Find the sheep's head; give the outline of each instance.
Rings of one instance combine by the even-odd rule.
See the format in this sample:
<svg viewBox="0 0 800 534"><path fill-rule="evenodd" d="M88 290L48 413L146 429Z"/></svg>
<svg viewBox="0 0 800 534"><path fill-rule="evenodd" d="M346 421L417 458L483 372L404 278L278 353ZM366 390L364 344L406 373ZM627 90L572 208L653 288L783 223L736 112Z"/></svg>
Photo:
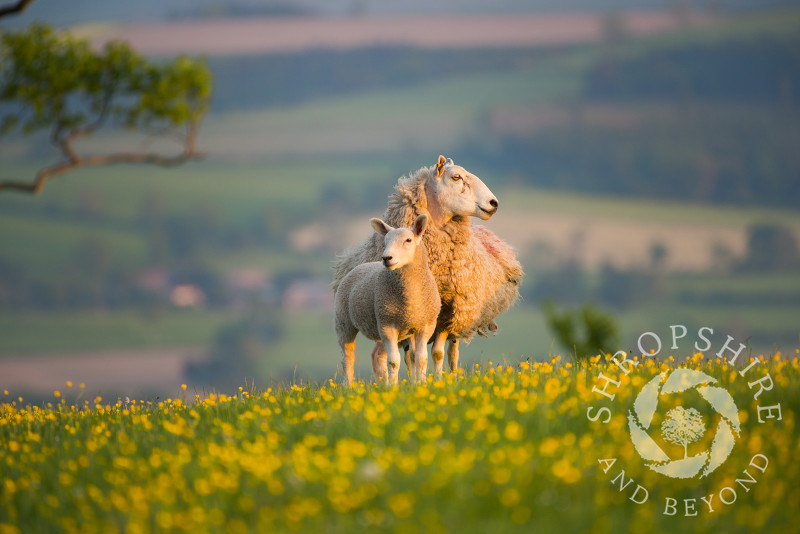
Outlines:
<svg viewBox="0 0 800 534"><path fill-rule="evenodd" d="M402 267L412 262L417 248L422 240L422 235L427 225L428 219L427 215L423 214L416 218L411 228L393 228L380 219L374 218L370 221L375 231L384 237L384 250L382 256L382 261L387 270L394 270Z"/></svg>
<svg viewBox="0 0 800 534"><path fill-rule="evenodd" d="M498 201L491 191L479 178L462 167L454 164L452 160L440 155L437 163L431 176L426 185L426 192L428 196L428 209L436 219L443 219L436 222L445 222L453 217L477 217L483 220L488 220L495 214L498 208Z"/></svg>

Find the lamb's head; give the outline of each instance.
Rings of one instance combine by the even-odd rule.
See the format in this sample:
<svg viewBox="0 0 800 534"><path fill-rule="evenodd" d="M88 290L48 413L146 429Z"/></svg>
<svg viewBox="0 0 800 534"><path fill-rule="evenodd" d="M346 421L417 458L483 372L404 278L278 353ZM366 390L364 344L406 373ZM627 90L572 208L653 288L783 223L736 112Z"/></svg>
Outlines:
<svg viewBox="0 0 800 534"><path fill-rule="evenodd" d="M394 228L390 226L381 219L373 218L370 222L375 231L384 237L384 250L382 256L382 262L388 270L398 269L412 262L415 256L416 251L422 239L422 235L427 225L428 219L427 215L421 214L415 220L411 228Z"/></svg>
<svg viewBox="0 0 800 534"><path fill-rule="evenodd" d="M491 191L479 178L462 167L455 164L452 160L440 155L437 163L426 185L426 192L428 199L428 208L438 225L454 217L477 217L483 220L488 220L495 214L498 208L498 201Z"/></svg>

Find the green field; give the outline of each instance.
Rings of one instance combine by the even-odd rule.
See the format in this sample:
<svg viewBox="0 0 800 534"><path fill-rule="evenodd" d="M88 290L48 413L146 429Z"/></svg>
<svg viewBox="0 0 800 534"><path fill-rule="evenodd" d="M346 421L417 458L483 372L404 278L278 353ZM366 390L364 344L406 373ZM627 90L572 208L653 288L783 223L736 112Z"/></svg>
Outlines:
<svg viewBox="0 0 800 534"><path fill-rule="evenodd" d="M800 405L800 361L784 358L753 363L745 378L725 362L699 354L674 361L617 364L599 358L575 365L558 357L546 362L474 367L465 374L391 388L360 382L352 390L331 382L301 386L289 383L264 391L241 387L239 394L201 396L180 389L169 399L110 403L102 398L84 398L82 389L67 383L46 406L29 406L7 393L0 408L0 532L104 532L430 532L786 532L795 524L800 504L797 415ZM645 383L678 370L694 380L714 381L730 395L734 411L699 400L694 390L660 397L650 436L672 463L690 454L697 458L718 446L714 424L724 418L736 431L730 450L706 475L674 479L647 468L631 442L625 412L638 407ZM683 405L698 408L703 431L679 441L660 424L671 417L668 408ZM768 377L772 386L755 400L747 381ZM611 400L591 390L605 387L601 374L616 382Z"/></svg>
<svg viewBox="0 0 800 534"><path fill-rule="evenodd" d="M224 324L235 319L235 314L223 311L201 311L185 310L148 312L133 310L110 313L93 311L87 312L54 313L36 312L18 313L0 312L0 346L3 354L35 356L38 352L65 355L89 351L99 351L113 349L146 349L160 347L202 346L211 342L216 331Z"/></svg>

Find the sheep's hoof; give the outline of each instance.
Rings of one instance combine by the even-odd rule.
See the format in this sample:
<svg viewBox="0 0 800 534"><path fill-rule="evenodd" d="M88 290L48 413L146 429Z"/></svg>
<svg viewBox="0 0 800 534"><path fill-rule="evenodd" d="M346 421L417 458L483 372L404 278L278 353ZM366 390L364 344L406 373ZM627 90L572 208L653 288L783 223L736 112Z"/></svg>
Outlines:
<svg viewBox="0 0 800 534"><path fill-rule="evenodd" d="M485 338L495 334L498 329L498 325L493 320L492 322L479 328L476 333L480 336Z"/></svg>

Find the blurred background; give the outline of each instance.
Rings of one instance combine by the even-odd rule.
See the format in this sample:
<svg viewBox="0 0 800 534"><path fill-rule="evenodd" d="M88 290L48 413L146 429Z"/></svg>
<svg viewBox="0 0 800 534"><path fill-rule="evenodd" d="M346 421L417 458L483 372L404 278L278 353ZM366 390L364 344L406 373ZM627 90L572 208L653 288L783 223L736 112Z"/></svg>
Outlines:
<svg viewBox="0 0 800 534"><path fill-rule="evenodd" d="M249 381L262 388L282 380L325 380L336 376L340 356L332 328L331 266L335 255L370 235L369 218L382 214L396 178L446 155L482 178L500 200L500 211L486 226L515 246L526 271L520 304L499 318L500 334L462 346L462 365L569 354L546 324L542 303L551 300L558 309L575 309L589 302L613 316L620 327L619 349L631 350L640 332L655 331L667 344L671 324L684 324L690 332L677 354L690 355L698 327L711 326L716 350L730 334L756 354L797 353L800 328L800 3L759 0L654 1L612 0L455 0L394 2L371 0L142 0L130 2L35 0L23 14L2 19L0 28L14 31L39 20L89 40L96 46L120 38L153 60L185 54L204 57L214 76L211 107L202 124L198 144L208 157L173 168L122 166L80 170L52 180L40 196L0 192L0 393L47 399L68 380L104 397L172 395L183 382L193 391L230 390ZM60 156L43 135L0 137L0 177L30 178ZM113 129L85 142L88 152L123 146L152 147L153 140ZM356 368L368 378L370 341L358 338Z"/></svg>

